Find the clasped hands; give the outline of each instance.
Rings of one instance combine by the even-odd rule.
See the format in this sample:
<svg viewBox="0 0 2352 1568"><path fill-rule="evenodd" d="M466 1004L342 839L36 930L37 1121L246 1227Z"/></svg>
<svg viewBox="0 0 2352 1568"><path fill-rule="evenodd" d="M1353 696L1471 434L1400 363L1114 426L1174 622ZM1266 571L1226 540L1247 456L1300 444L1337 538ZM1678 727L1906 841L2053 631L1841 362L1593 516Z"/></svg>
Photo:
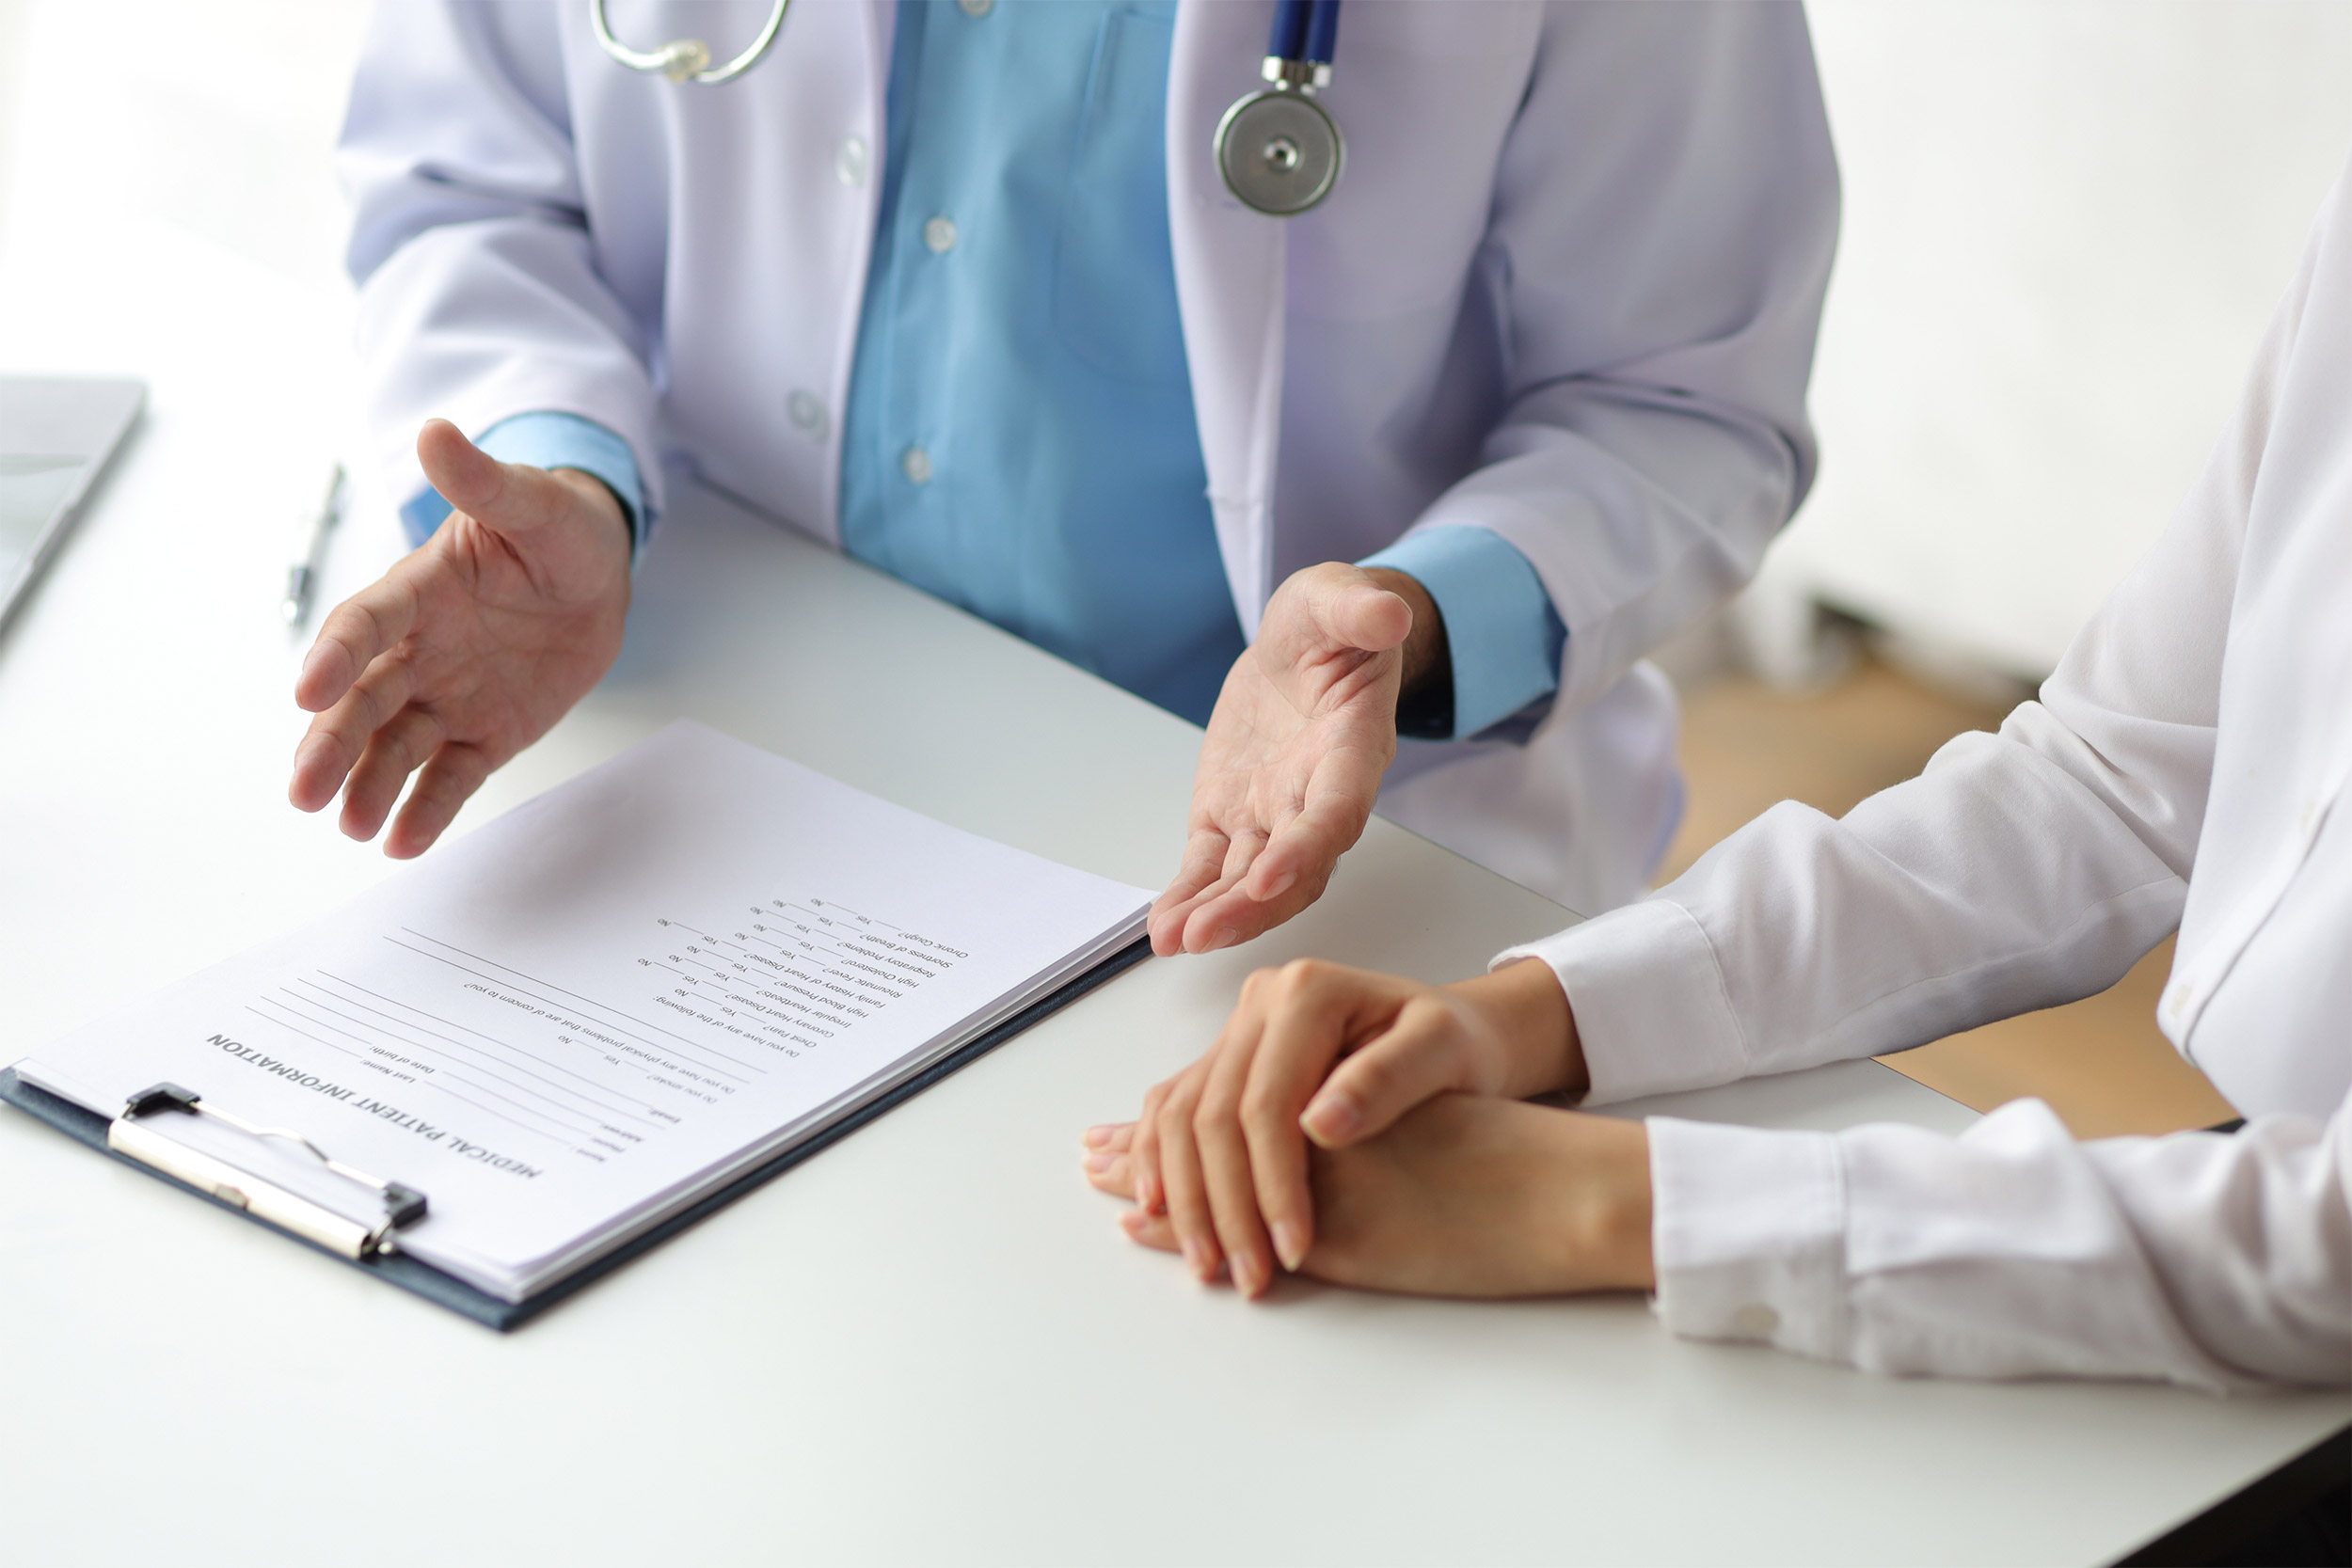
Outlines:
<svg viewBox="0 0 2352 1568"><path fill-rule="evenodd" d="M600 679L617 656L629 597L629 533L621 503L591 475L497 462L444 420L422 429L417 448L425 475L454 510L431 539L327 616L296 680L296 704L316 716L298 747L288 794L299 810L317 811L342 795L342 831L363 841L382 831L412 773L418 780L384 841L387 854L406 859L429 848L487 776L545 733ZM1206 952L1255 937L1311 905L1364 828L1395 750L1399 694L1437 667L1442 625L1425 591L1407 575L1329 562L1296 573L1271 598L1256 641L1229 673L1203 741L1183 864L1150 916L1156 953Z"/></svg>
<svg viewBox="0 0 2352 1568"><path fill-rule="evenodd" d="M1134 1202L1120 1219L1129 1237L1148 1246L1180 1253L1201 1282L1225 1274L1245 1296L1262 1296L1282 1268L1336 1283L1412 1293L1484 1297L1646 1288L1653 1284L1647 1139L1642 1124L1525 1103L1529 1095L1583 1092L1588 1081L1573 1013L1558 979L1544 962L1521 959L1483 977L1441 987L1308 959L1250 975L1230 1022L1204 1057L1148 1093L1139 1120L1089 1130L1084 1168L1096 1188Z"/></svg>

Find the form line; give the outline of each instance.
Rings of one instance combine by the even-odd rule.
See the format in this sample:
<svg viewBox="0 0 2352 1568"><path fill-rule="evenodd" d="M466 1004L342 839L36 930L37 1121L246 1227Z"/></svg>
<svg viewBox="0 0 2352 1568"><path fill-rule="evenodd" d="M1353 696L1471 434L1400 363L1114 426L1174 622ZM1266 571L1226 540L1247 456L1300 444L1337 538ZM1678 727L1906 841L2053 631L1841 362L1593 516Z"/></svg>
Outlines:
<svg viewBox="0 0 2352 1568"><path fill-rule="evenodd" d="M412 928L404 927L402 929L424 941L447 947L479 962L518 976L533 985L544 986L548 990L558 991L579 1002L617 1017L623 1018L644 1029L650 1029L680 1042L739 1067L765 1075L767 1069L751 1063L739 1061L715 1050L692 1040L689 1037L657 1024L641 1020L604 1004L568 990L547 981L485 958ZM412 952L457 969L462 973L472 974L483 979L496 978L436 954L430 953L386 936L385 940ZM521 994L532 996L534 1000L546 1002L549 999L517 986L512 987ZM707 1068L706 1064L697 1061L696 1066L705 1066L708 1071L718 1072L720 1076L730 1076L714 1068ZM642 1042L648 1045L657 1043L640 1037ZM511 981L498 983L512 985ZM625 1034L630 1031L619 1030ZM612 1025L617 1030L619 1025ZM689 1060L695 1060L690 1055Z"/></svg>
<svg viewBox="0 0 2352 1568"><path fill-rule="evenodd" d="M631 1113L615 1106L607 1105L582 1091L567 1087L543 1076L501 1060L500 1057L492 1056L492 1060L499 1061L500 1065L510 1067L515 1071L547 1084L562 1092L572 1095L598 1110L627 1119L636 1120L648 1127L654 1127L660 1125L652 1119ZM310 986L315 990L323 991L348 1006L360 1007L364 1011L373 1012L393 1023L404 1027L414 1028L435 1038L443 1040L458 1049L469 1051L478 1054L492 1055L481 1048L425 1028L360 1003L340 996L310 981L298 978L297 983ZM495 1037L485 1035L484 1037L491 1040L495 1044L517 1056L539 1062L555 1069L579 1078L604 1092L614 1092L595 1081L499 1039ZM432 1047L419 1045L416 1049L428 1051L437 1054L446 1054ZM370 995L379 995L361 988L355 986L351 989L359 990ZM647 1109L654 1108L642 1101L636 1101ZM435 1022L447 1022L448 1021L435 1019ZM383 998L379 996L380 1000L391 1001L391 998ZM421 1008L409 1010L421 1012ZM423 1014L428 1018L434 1018L429 1014ZM481 1031L469 1031L476 1034ZM326 974L323 970L318 973ZM350 982L340 982L345 984Z"/></svg>

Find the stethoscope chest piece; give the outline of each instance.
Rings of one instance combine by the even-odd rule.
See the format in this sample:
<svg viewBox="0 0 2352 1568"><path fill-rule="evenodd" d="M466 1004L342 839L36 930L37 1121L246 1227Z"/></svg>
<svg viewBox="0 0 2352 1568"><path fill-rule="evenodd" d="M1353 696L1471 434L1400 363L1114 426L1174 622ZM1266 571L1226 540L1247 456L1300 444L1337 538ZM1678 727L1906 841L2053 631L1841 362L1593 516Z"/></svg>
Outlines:
<svg viewBox="0 0 2352 1568"><path fill-rule="evenodd" d="M1254 93L1232 103L1219 123L1215 143L1222 179L1234 196L1248 207L1273 216L1290 216L1307 211L1324 199L1337 182L1345 159L1344 141L1335 121L1321 104L1304 93L1285 87Z"/></svg>

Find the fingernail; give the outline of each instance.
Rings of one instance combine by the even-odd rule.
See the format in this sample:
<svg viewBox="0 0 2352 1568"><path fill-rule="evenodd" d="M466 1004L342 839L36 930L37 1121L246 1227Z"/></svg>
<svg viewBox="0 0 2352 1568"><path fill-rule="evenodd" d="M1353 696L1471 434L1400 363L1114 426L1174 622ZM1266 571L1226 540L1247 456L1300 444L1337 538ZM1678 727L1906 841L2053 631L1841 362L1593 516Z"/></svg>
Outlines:
<svg viewBox="0 0 2352 1568"><path fill-rule="evenodd" d="M1097 1150L1087 1155L1084 1162L1085 1167L1088 1171L1098 1174L1107 1170L1115 1164L1118 1157L1114 1152L1107 1150Z"/></svg>
<svg viewBox="0 0 2352 1568"><path fill-rule="evenodd" d="M1298 873L1293 871L1281 874L1260 892L1252 895L1256 901L1264 902L1279 897L1295 884Z"/></svg>
<svg viewBox="0 0 2352 1568"><path fill-rule="evenodd" d="M1344 1095L1330 1093L1319 1097L1308 1109L1303 1118L1310 1131L1327 1139L1343 1139L1353 1134L1360 1124L1361 1117L1356 1106Z"/></svg>
<svg viewBox="0 0 2352 1568"><path fill-rule="evenodd" d="M1245 1296L1255 1296L1264 1286L1255 1259L1237 1255L1229 1259L1229 1268L1236 1290Z"/></svg>
<svg viewBox="0 0 2352 1568"><path fill-rule="evenodd" d="M1187 1266L1196 1277L1205 1282L1210 1277L1211 1270L1206 1259L1205 1250L1198 1241L1187 1239L1182 1243L1182 1252Z"/></svg>
<svg viewBox="0 0 2352 1568"><path fill-rule="evenodd" d="M1099 1148L1107 1143L1117 1128L1111 1125L1105 1124L1088 1128L1081 1136L1083 1145L1089 1148Z"/></svg>
<svg viewBox="0 0 2352 1568"><path fill-rule="evenodd" d="M1305 1250L1298 1226L1294 1222L1286 1220L1276 1223L1272 1228L1272 1238L1277 1254L1286 1271L1296 1272L1303 1262Z"/></svg>
<svg viewBox="0 0 2352 1568"><path fill-rule="evenodd" d="M1203 951L1214 952L1235 944L1241 941L1241 934L1237 929L1231 927L1219 927Z"/></svg>

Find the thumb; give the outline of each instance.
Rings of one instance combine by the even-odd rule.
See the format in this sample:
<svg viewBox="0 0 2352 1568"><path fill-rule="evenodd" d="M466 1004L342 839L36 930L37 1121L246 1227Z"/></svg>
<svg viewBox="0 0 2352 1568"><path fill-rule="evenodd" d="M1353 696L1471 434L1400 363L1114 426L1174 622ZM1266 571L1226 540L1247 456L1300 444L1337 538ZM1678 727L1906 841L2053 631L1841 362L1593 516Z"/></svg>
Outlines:
<svg viewBox="0 0 2352 1568"><path fill-rule="evenodd" d="M1456 1055L1444 1039L1441 1012L1408 1003L1394 1027L1343 1060L1302 1112L1299 1124L1310 1138L1325 1148L1342 1148L1384 1132L1413 1108L1441 1093L1463 1086Z"/></svg>
<svg viewBox="0 0 2352 1568"><path fill-rule="evenodd" d="M485 453L450 421L434 418L423 424L417 441L417 453L429 483L453 509L492 527L520 522L527 491L516 483L516 469Z"/></svg>
<svg viewBox="0 0 2352 1568"><path fill-rule="evenodd" d="M1412 610L1401 596L1370 581L1359 580L1337 586L1317 607L1323 630L1334 644L1379 653L1405 643L1411 630Z"/></svg>

